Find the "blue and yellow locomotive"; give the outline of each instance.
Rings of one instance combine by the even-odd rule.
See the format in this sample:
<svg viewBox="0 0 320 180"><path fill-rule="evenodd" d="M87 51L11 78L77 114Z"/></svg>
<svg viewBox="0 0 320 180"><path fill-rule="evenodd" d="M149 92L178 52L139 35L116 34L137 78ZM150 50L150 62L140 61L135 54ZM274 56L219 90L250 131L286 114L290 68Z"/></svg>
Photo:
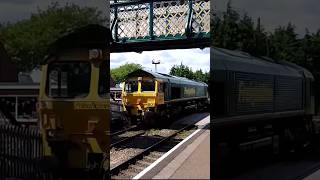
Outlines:
<svg viewBox="0 0 320 180"><path fill-rule="evenodd" d="M127 77L123 83L122 98L123 105L125 110L132 119L142 119L144 124L153 126L162 122L160 119L167 119L177 114L179 114L184 110L190 108L198 109L207 107L208 103L208 93L207 91L208 85L202 82L193 81L185 78L154 72L143 70L137 70L127 75Z"/></svg>

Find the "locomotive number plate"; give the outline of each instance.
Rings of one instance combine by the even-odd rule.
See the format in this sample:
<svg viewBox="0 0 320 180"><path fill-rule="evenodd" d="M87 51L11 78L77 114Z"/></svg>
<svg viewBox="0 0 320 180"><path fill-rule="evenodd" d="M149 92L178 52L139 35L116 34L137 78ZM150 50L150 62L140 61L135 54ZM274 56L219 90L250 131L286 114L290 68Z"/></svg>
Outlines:
<svg viewBox="0 0 320 180"><path fill-rule="evenodd" d="M108 109L107 103L103 102L75 102L74 105L74 109Z"/></svg>

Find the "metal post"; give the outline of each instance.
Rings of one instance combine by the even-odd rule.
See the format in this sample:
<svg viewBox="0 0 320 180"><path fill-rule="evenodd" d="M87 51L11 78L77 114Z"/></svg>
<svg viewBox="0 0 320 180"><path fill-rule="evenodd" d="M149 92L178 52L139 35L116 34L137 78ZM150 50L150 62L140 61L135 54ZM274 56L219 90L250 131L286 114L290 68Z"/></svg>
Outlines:
<svg viewBox="0 0 320 180"><path fill-rule="evenodd" d="M117 9L118 11L118 6L114 6L114 23L115 21L114 28L114 38L117 43L119 41L118 36L118 13ZM117 0L114 0L114 3L117 3Z"/></svg>
<svg viewBox="0 0 320 180"><path fill-rule="evenodd" d="M157 64L160 64L160 60L154 60L153 58L152 63L153 64L155 64L155 72L157 72Z"/></svg>
<svg viewBox="0 0 320 180"><path fill-rule="evenodd" d="M16 96L15 99L15 118L18 119L18 96Z"/></svg>
<svg viewBox="0 0 320 180"><path fill-rule="evenodd" d="M151 0L149 4L149 35L151 40L154 40L154 32L153 25L154 27L153 23L154 19L154 14L153 10L154 8L153 4L153 0Z"/></svg>
<svg viewBox="0 0 320 180"><path fill-rule="evenodd" d="M189 9L187 22L186 29L186 36L189 37L191 36L192 32L192 18L193 10L192 5L193 7L193 1L191 0L189 0Z"/></svg>

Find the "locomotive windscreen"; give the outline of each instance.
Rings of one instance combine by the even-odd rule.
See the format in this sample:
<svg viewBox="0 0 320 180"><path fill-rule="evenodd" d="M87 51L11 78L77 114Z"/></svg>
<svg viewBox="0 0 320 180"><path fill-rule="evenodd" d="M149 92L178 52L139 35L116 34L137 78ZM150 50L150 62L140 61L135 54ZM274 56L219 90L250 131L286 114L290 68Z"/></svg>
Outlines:
<svg viewBox="0 0 320 180"><path fill-rule="evenodd" d="M109 84L108 79L109 81L108 74L108 69L109 67L107 65L107 61L103 61L100 65L99 82L99 95L102 97L106 97L108 92L109 92L109 88L106 86Z"/></svg>
<svg viewBox="0 0 320 180"><path fill-rule="evenodd" d="M152 80L145 80L141 82L141 91L155 91L155 82Z"/></svg>
<svg viewBox="0 0 320 180"><path fill-rule="evenodd" d="M138 81L129 81L125 82L125 91L129 93L138 91Z"/></svg>
<svg viewBox="0 0 320 180"><path fill-rule="evenodd" d="M86 62L54 62L49 64L48 69L48 77L46 87L46 93L49 97L56 98L66 98L85 97L89 94L90 84L91 71L91 67L90 63Z"/></svg>

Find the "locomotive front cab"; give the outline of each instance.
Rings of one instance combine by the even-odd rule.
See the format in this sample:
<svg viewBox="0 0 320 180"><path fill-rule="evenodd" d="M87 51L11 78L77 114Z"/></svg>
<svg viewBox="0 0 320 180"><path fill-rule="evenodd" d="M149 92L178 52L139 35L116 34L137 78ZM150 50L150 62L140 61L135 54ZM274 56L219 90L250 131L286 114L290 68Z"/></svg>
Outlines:
<svg viewBox="0 0 320 180"><path fill-rule="evenodd" d="M45 159L54 162L53 168L69 169L68 172L88 172L88 169L101 169L102 165L106 171L109 169L109 153L105 153L110 143L108 136L110 132L110 127L108 119L110 119L109 106L109 58L109 54L108 49L101 46L95 46L91 44L90 46L84 45L84 47L64 47L57 50L47 58L46 64L42 66L42 77L40 87L39 110L40 126L43 137L43 144Z"/></svg>
<svg viewBox="0 0 320 180"><path fill-rule="evenodd" d="M162 80L146 76L135 76L127 79L123 84L122 100L124 108L133 119L143 119L148 118L145 116L154 116L158 111L158 107L164 103L164 83Z"/></svg>
<svg viewBox="0 0 320 180"><path fill-rule="evenodd" d="M109 117L108 102L109 100L107 92L107 61L95 62L90 62L85 59L73 60L68 60L63 57L59 57L43 67L43 79L41 84L40 107L40 121L44 137L48 143L45 149L48 156L55 155L62 161L66 161L62 164L68 164L68 168L86 168L90 160L89 156L102 160L103 151L108 147L107 136L109 126L106 119Z"/></svg>

